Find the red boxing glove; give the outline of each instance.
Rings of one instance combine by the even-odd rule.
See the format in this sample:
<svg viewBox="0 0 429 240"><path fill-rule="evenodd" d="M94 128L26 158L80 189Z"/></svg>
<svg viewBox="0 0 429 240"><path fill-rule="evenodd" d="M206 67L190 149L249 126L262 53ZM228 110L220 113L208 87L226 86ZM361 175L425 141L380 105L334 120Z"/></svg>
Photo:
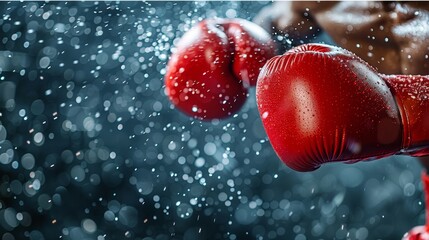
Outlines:
<svg viewBox="0 0 429 240"><path fill-rule="evenodd" d="M424 188L424 191L426 203L426 225L424 226L419 226L415 227L405 234L402 240L429 240L429 188L429 177L426 173L422 173L422 180Z"/></svg>
<svg viewBox="0 0 429 240"><path fill-rule="evenodd" d="M429 240L429 235L428 230L426 226L419 226L415 227L407 233L406 233L402 239L403 240Z"/></svg>
<svg viewBox="0 0 429 240"><path fill-rule="evenodd" d="M227 117L239 110L246 100L248 86L255 86L259 72L267 60L275 55L274 43L267 32L257 25L249 21L237 19L212 19L202 21L183 36L179 43L168 64L168 70L165 77L167 94L174 105L187 114L202 119L211 119Z"/></svg>
<svg viewBox="0 0 429 240"><path fill-rule="evenodd" d="M414 156L429 155L429 76L399 76L379 74L365 62L349 51L336 47L319 44L308 44L292 49L281 56L275 57L268 61L259 75L257 87L257 103L264 127L274 149L282 160L290 167L299 171L310 171L318 168L321 164L336 161L347 161L351 162L405 153Z"/></svg>

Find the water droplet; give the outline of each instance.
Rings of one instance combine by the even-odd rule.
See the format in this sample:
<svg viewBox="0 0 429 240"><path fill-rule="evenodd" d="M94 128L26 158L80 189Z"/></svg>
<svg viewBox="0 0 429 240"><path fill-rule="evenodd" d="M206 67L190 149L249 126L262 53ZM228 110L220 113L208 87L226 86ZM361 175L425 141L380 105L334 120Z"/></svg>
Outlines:
<svg viewBox="0 0 429 240"><path fill-rule="evenodd" d="M82 228L88 233L93 233L97 230L97 226L95 222L93 220L89 219L84 219L81 224Z"/></svg>
<svg viewBox="0 0 429 240"><path fill-rule="evenodd" d="M268 112L264 112L262 115L262 118L265 119L268 117Z"/></svg>

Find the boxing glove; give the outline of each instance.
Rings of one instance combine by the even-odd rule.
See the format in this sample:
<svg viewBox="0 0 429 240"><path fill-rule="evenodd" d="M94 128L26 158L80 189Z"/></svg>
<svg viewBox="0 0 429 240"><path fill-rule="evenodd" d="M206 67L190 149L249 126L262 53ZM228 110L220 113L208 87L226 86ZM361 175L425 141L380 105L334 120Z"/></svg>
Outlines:
<svg viewBox="0 0 429 240"><path fill-rule="evenodd" d="M429 234L428 230L426 226L419 226L415 227L403 236L402 240L429 240Z"/></svg>
<svg viewBox="0 0 429 240"><path fill-rule="evenodd" d="M320 44L307 44L292 49L281 56L277 56L268 61L261 71L257 84L257 103L264 127L274 149L280 158L290 167L299 171L310 171L318 168L322 163L341 161L354 162L362 160L375 159L395 154L408 154L414 156L424 156L429 154L429 76L404 76L382 75L354 54L341 48Z"/></svg>
<svg viewBox="0 0 429 240"><path fill-rule="evenodd" d="M429 224L428 226L429 220L429 177L426 173L422 173L422 179L424 190L426 205L426 225L424 226L419 226L415 227L405 234L402 240L429 240Z"/></svg>
<svg viewBox="0 0 429 240"><path fill-rule="evenodd" d="M247 96L247 87L256 85L256 81L260 70L267 60L275 55L275 48L269 34L259 26L249 21L238 19L210 19L202 21L185 34L177 45L176 51L171 56L165 77L167 95L173 104L188 115L206 120L226 117L238 111L245 101Z"/></svg>

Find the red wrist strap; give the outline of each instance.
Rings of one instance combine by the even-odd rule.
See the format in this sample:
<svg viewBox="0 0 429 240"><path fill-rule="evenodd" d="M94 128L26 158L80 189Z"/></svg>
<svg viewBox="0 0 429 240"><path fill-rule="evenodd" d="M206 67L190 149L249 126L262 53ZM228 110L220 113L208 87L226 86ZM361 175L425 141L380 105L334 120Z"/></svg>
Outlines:
<svg viewBox="0 0 429 240"><path fill-rule="evenodd" d="M429 231L429 176L426 172L422 172L422 176L423 188L425 196L426 215L426 222L425 227L426 225L426 230Z"/></svg>

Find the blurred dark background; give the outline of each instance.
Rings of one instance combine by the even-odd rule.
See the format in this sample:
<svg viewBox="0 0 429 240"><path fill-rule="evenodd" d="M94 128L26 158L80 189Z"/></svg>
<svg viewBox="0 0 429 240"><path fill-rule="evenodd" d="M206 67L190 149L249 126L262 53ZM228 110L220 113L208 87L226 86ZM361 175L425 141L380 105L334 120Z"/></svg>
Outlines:
<svg viewBox="0 0 429 240"><path fill-rule="evenodd" d="M238 17L251 20L267 2L1 2L0 41L0 240L85 239L290 239L398 239L413 226L424 223L424 206L418 161L410 158L396 157L351 165L331 164L311 173L298 173L284 166L273 151L260 122L253 90L243 110L233 117L222 121L203 122L187 117L172 107L164 92L163 76L173 44L196 22L209 17ZM328 37L322 35L312 41L330 42Z"/></svg>

